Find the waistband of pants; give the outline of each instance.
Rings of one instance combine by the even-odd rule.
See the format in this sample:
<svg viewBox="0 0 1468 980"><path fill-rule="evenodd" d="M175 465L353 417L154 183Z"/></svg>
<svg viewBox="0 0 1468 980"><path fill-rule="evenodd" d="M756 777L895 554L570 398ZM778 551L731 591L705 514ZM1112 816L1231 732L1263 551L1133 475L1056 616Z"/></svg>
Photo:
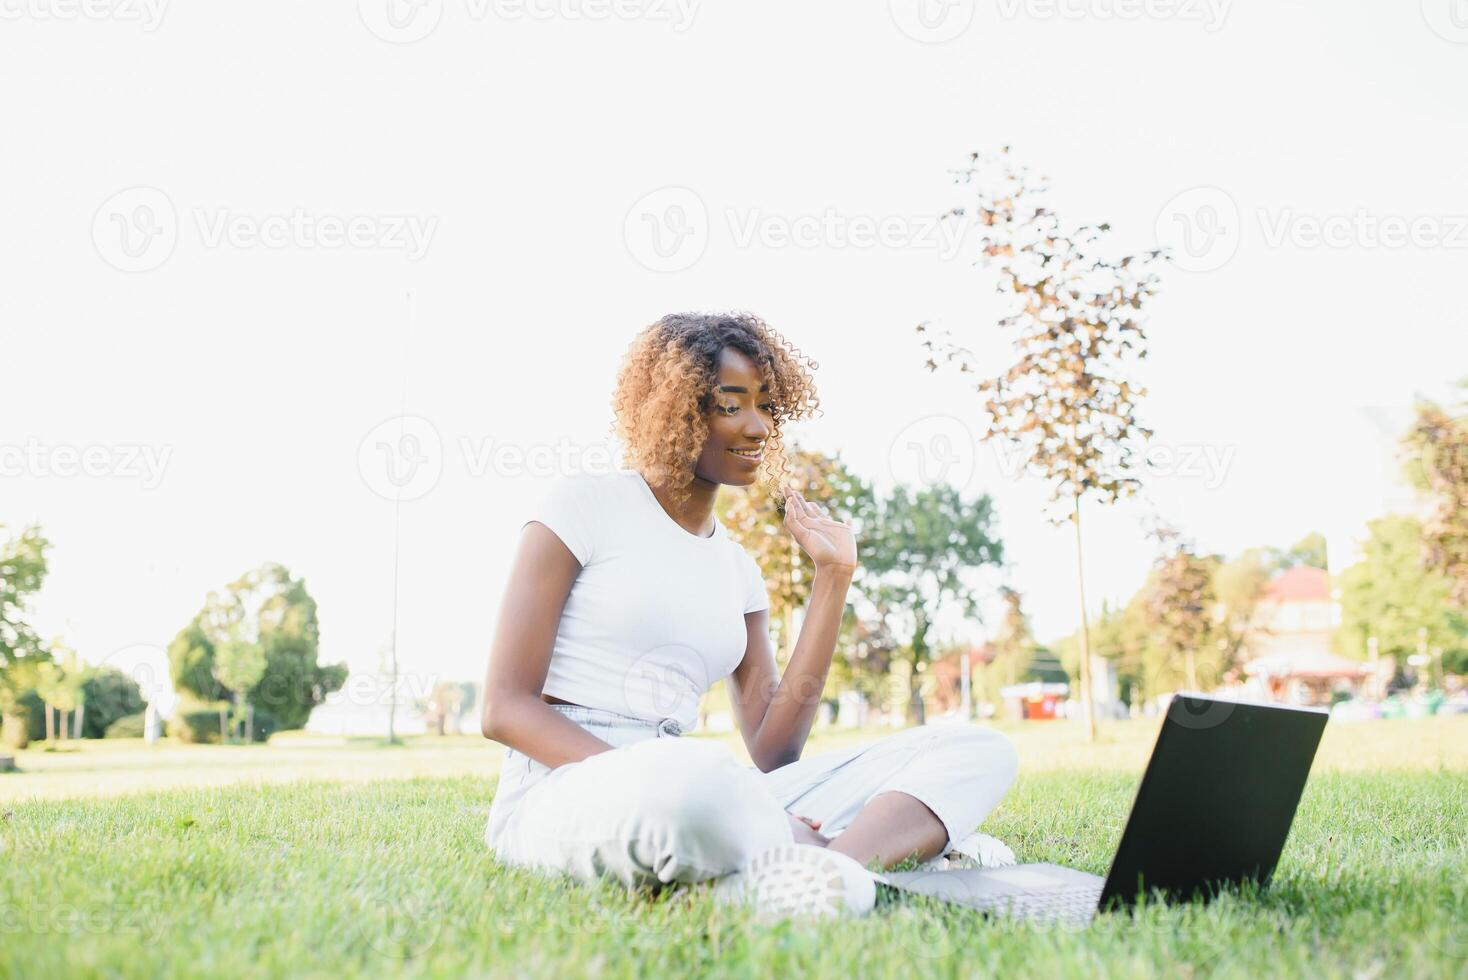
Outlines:
<svg viewBox="0 0 1468 980"><path fill-rule="evenodd" d="M655 721L623 714L606 709L575 705L552 704L548 705L571 720L584 725L589 724L606 727L619 728L641 729L656 733L660 737L675 737L683 734L683 728L676 718L668 717Z"/></svg>

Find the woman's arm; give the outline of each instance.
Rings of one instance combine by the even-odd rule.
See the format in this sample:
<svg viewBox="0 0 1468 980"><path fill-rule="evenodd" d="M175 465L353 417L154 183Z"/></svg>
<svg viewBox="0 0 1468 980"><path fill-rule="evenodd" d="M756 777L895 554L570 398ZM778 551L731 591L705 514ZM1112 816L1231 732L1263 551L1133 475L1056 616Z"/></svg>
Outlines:
<svg viewBox="0 0 1468 980"><path fill-rule="evenodd" d="M817 568L802 628L783 677L778 677L768 631L768 609L745 615L749 640L744 658L730 677L731 700L752 761L764 772L799 760L811 728L829 670L852 573L846 570Z"/></svg>
<svg viewBox="0 0 1468 980"><path fill-rule="evenodd" d="M732 705L752 761L763 771L769 771L799 759L810 731L830 667L847 594L856 566L856 547L850 527L825 517L799 495L792 492L786 498L786 527L817 564L811 594L799 636L783 678L778 678L768 633L768 610L746 614L747 646L744 658L729 678Z"/></svg>
<svg viewBox="0 0 1468 980"><path fill-rule="evenodd" d="M484 737L503 743L552 769L613 748L548 705L541 697L562 609L581 565L556 534L539 522L529 522L522 533L501 606L485 678L481 728Z"/></svg>

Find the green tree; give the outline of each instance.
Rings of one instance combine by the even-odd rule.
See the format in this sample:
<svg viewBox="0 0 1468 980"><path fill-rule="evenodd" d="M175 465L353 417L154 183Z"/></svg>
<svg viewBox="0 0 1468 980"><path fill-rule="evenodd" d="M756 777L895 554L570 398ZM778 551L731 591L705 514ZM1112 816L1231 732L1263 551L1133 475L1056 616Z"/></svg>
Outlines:
<svg viewBox="0 0 1468 980"><path fill-rule="evenodd" d="M1407 466L1409 477L1428 499L1433 510L1423 530L1423 550L1427 564L1442 575L1449 584L1452 598L1460 612L1468 609L1468 416L1454 417L1431 401L1418 404L1416 421L1403 442L1410 453ZM1459 385L1468 391L1468 380Z"/></svg>
<svg viewBox="0 0 1468 980"><path fill-rule="evenodd" d="M320 666L317 606L303 582L278 563L267 563L231 582L224 594L211 594L201 612L179 632L169 647L170 673L176 688L198 702L209 703L228 698L230 692L215 673L219 645L231 639L256 644L264 654L265 671L246 694L246 704L269 712L280 729L303 727L311 711L345 683L348 670L344 664Z"/></svg>
<svg viewBox="0 0 1468 980"><path fill-rule="evenodd" d="M110 725L118 719L144 711L147 705L138 684L124 672L113 667L104 666L90 671L84 683L84 703L86 707L82 735L87 738L102 738Z"/></svg>
<svg viewBox="0 0 1468 980"><path fill-rule="evenodd" d="M716 507L731 535L754 559L761 569L769 599L771 624L779 638L777 649L779 663L787 663L796 641L794 625L795 612L807 605L814 576L814 564L784 528L784 487L775 489L760 481L743 490L720 493ZM834 519L851 522L858 539L858 554L861 561L861 535L863 526L870 523L874 499L870 487L847 468L839 457L791 446L785 452L787 467L786 483L811 502L826 505Z"/></svg>
<svg viewBox="0 0 1468 980"><path fill-rule="evenodd" d="M216 646L214 665L214 673L220 684L231 693L237 713L243 713L244 739L247 743L253 740L253 705L248 702L247 694L263 677L267 666L265 653L259 643L232 638ZM227 727L222 724L221 733L227 733L226 740L233 737L234 724L230 723Z"/></svg>
<svg viewBox="0 0 1468 980"><path fill-rule="evenodd" d="M1225 672L1235 669L1244 657L1250 641L1261 630L1256 618L1259 604L1267 590L1276 566L1268 548L1249 548L1236 558L1217 564L1213 578L1213 589L1219 604L1216 626L1222 660L1220 665ZM1323 540L1318 554L1322 562L1325 554ZM1301 546L1297 545L1294 551L1300 554Z"/></svg>
<svg viewBox="0 0 1468 980"><path fill-rule="evenodd" d="M1213 584L1218 561L1216 557L1199 555L1176 531L1164 529L1158 533L1160 551L1143 592L1146 621L1166 657L1165 668L1180 671L1187 690L1200 691L1199 660L1212 657L1214 617L1217 602Z"/></svg>
<svg viewBox="0 0 1468 980"><path fill-rule="evenodd" d="M1363 661L1369 657L1368 640L1375 635L1381 656L1393 656L1400 662L1418 650L1420 630L1425 629L1428 645L1443 650L1445 666L1462 664L1468 641L1468 623L1451 607L1451 583L1442 573L1423 564L1424 536L1421 524L1413 518L1393 516L1371 522L1362 560L1346 569L1341 576L1341 625L1337 635L1339 646L1344 654Z"/></svg>
<svg viewBox="0 0 1468 980"><path fill-rule="evenodd" d="M938 607L953 604L975 620L979 615L978 593L967 579L972 572L1002 563L1002 546L994 535L992 501L987 495L968 502L956 488L940 483L913 493L898 484L889 496L880 500L873 521L859 544L861 568L854 585L875 610L877 619L895 635L909 637L904 645L910 667L907 712L909 721L919 724L926 718L920 690L923 666L931 657L930 632Z"/></svg>
<svg viewBox="0 0 1468 980"><path fill-rule="evenodd" d="M892 633L889 624L874 615L865 615L850 603L844 611L838 638L837 656L833 660L831 679L836 690L851 690L859 693L868 706L885 714L890 708L889 697L892 666L902 646Z"/></svg>
<svg viewBox="0 0 1468 980"><path fill-rule="evenodd" d="M1303 538L1287 551L1279 552L1276 559L1277 567L1281 570L1303 565L1328 571L1327 544L1323 535L1317 532L1312 532Z"/></svg>
<svg viewBox="0 0 1468 980"><path fill-rule="evenodd" d="M1030 622L1024 610L1023 595L1016 590L1008 586L1000 588L1000 596L1004 606L1003 617L992 641L994 658L985 668L986 677L993 680L995 689L1017 683L1029 673L1037 648Z"/></svg>
<svg viewBox="0 0 1468 980"><path fill-rule="evenodd" d="M1143 314L1158 290L1157 263L1167 257L1160 249L1110 258L1101 240L1110 230L1109 224L1069 226L1040 201L1047 189L1045 179L1012 161L1006 147L996 157L972 154L969 166L957 172L956 180L973 188L972 205L953 209L954 217L971 217L979 242L980 263L998 270L998 291L1009 299L1009 310L999 325L1016 329L1017 360L1000 375L987 377L973 352L948 338L924 340L930 371L939 369L934 354L983 379L976 385L991 421L983 440L1001 439L1052 483L1052 502L1065 502L1067 514L1054 519L1074 523L1077 555L1081 699L1089 737L1096 738L1082 556L1081 502L1087 497L1106 504L1137 491L1141 482L1131 474L1136 448L1152 434L1135 417L1136 402L1146 393L1130 377L1137 362L1146 356Z"/></svg>
<svg viewBox="0 0 1468 980"><path fill-rule="evenodd" d="M30 525L0 546L0 668L27 657L41 657L41 644L34 630L28 623L31 599L40 590L48 570L46 552L51 545L36 525Z"/></svg>

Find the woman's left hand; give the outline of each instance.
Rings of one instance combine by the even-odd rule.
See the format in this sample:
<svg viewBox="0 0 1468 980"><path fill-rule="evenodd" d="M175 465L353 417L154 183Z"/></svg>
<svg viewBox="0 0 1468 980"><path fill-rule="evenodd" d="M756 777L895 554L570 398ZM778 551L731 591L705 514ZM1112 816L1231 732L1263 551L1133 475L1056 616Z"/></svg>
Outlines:
<svg viewBox="0 0 1468 980"><path fill-rule="evenodd" d="M818 569L825 567L853 572L857 563L857 551L853 530L845 523L831 519L825 509L809 503L794 489L787 491L785 499L785 525L800 546L812 560Z"/></svg>

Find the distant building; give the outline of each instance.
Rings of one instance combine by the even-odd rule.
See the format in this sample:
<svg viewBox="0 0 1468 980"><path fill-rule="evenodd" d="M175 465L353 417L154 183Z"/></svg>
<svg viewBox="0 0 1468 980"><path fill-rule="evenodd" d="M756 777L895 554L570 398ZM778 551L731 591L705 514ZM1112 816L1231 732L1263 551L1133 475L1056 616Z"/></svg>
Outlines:
<svg viewBox="0 0 1468 980"><path fill-rule="evenodd" d="M1269 585L1255 612L1249 650L1250 658L1313 653L1330 654L1331 637L1340 622L1340 609L1333 597L1329 575L1326 571L1312 566L1300 565L1289 569L1277 576Z"/></svg>
<svg viewBox="0 0 1468 980"><path fill-rule="evenodd" d="M1331 653L1331 640L1340 622L1340 606L1334 599L1327 571L1303 564L1283 572L1271 582L1256 610L1244 669L1257 695L1281 702L1300 704L1328 704L1334 692L1359 693L1360 685L1370 671L1366 665Z"/></svg>

